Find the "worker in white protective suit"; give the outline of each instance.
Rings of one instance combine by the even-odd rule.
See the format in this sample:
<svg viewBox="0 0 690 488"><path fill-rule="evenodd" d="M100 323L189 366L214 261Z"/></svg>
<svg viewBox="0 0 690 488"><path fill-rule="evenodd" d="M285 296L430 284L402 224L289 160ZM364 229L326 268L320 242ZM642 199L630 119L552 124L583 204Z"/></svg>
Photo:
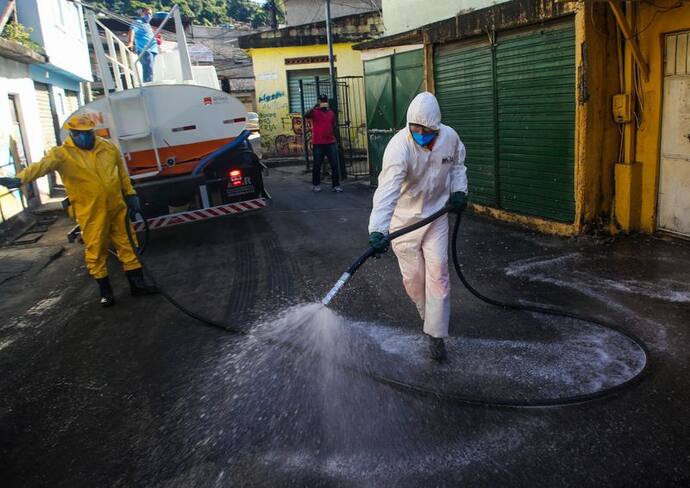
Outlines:
<svg viewBox="0 0 690 488"><path fill-rule="evenodd" d="M440 107L434 95L425 91L416 96L409 105L407 113L407 126L396 134L387 145L383 158L383 164L373 202L369 225L369 244L378 253L386 252L388 247L388 234L422 220L444 207L449 201L458 212L466 208L467 181L465 161L465 148L455 130L441 123ZM444 338L448 336L450 309L450 289L448 263L448 243L449 227L448 216L444 215L430 224L392 241L393 250L398 259L406 291L415 304L424 323L423 331L429 338L431 359L442 361L446 356Z"/></svg>

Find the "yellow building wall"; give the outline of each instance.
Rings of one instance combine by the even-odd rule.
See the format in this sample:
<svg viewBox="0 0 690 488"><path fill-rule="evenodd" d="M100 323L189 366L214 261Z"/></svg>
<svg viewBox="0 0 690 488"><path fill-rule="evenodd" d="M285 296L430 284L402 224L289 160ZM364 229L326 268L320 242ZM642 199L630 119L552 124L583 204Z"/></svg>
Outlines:
<svg viewBox="0 0 690 488"><path fill-rule="evenodd" d="M636 24L641 52L649 67L649 81L641 81L641 92L643 99L643 109L639 127L636 132L635 155L639 168L620 177L631 180L616 185L616 199L621 198L630 202L630 228L625 230L639 230L648 233L656 231L661 137L664 54L664 40L665 34L681 31L690 30L690 2L679 3L667 0L661 0L656 4L663 7L678 7L665 10L647 3L636 3L638 12ZM618 194L621 189L631 194Z"/></svg>
<svg viewBox="0 0 690 488"><path fill-rule="evenodd" d="M614 122L611 107L612 96L620 91L617 62L617 45L615 37L608 34L615 31L615 21L611 15L607 15L608 4L598 2L582 2L578 5L576 18L577 80L577 91L578 107L576 119L576 140L577 168L575 181L577 213L580 225L579 233L605 230L613 212L614 178L614 167L617 160L620 141L618 128Z"/></svg>
<svg viewBox="0 0 690 488"><path fill-rule="evenodd" d="M327 45L303 46L249 49L253 62L257 105L262 141L262 150L265 157L298 156L304 155L301 130L301 119L296 115L290 114L289 107L287 71L296 71L310 69L328 68L328 63L314 63L299 65L285 65L285 58L329 55ZM338 43L333 46L337 76L363 76L363 65L360 52L352 50L352 44Z"/></svg>

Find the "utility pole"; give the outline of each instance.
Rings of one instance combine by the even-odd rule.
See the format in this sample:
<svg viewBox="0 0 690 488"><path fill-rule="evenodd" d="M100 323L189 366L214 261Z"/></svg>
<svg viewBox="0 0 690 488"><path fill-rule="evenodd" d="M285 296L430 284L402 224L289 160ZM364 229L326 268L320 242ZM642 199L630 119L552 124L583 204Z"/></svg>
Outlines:
<svg viewBox="0 0 690 488"><path fill-rule="evenodd" d="M271 27L274 31L278 28L277 13L277 6L275 0L271 0L264 5L264 9L265 8L269 10L270 16Z"/></svg>
<svg viewBox="0 0 690 488"><path fill-rule="evenodd" d="M329 55L329 73L330 89L336 116L336 127L338 127L337 119L339 115L337 85L334 63L333 44L331 25L331 17L330 0L326 0L326 32ZM338 167L340 171L340 175L341 179L345 179L346 175L343 158L340 152L340 138L339 131L336 129L336 137L338 148Z"/></svg>
<svg viewBox="0 0 690 488"><path fill-rule="evenodd" d="M331 19L330 0L326 0L326 32L329 55L329 74L331 94L334 100L335 107L337 108L337 96L333 49L333 44L331 26Z"/></svg>

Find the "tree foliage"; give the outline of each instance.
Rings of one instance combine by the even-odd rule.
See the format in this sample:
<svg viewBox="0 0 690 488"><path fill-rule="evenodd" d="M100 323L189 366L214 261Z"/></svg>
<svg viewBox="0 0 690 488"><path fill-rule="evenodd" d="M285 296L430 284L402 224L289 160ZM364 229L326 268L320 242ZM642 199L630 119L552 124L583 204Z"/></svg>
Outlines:
<svg viewBox="0 0 690 488"><path fill-rule="evenodd" d="M184 17L192 18L195 24L210 25L219 25L233 22L233 20L250 23L254 26L269 25L271 17L270 10L263 5L249 0L89 0L88 4L107 9L122 15L135 16L138 8L149 7L154 11L168 11L175 4L179 5L181 13ZM282 21L282 16L279 11L278 18ZM281 2L264 2L269 4L273 4Z"/></svg>

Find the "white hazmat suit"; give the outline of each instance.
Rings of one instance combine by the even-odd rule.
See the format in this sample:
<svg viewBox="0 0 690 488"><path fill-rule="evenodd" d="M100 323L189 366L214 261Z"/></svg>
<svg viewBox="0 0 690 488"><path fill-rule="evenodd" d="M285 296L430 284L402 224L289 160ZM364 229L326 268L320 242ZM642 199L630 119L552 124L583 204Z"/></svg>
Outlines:
<svg viewBox="0 0 690 488"><path fill-rule="evenodd" d="M421 146L414 141L408 127L398 131L388 144L384 153L382 169L373 201L373 207L369 224L369 233L376 232L387 234L426 218L446 205L451 194L459 191L467 193L467 183L464 146L454 129L441 123L440 107L434 95L425 91L417 95L408 106L407 123L418 124L439 131L430 148ZM415 304L424 322L424 332L433 337L440 338L447 337L450 313L450 289L448 263L448 239L449 229L448 216L444 215L431 224L399 238L391 242L394 252L398 259L406 291Z"/></svg>

